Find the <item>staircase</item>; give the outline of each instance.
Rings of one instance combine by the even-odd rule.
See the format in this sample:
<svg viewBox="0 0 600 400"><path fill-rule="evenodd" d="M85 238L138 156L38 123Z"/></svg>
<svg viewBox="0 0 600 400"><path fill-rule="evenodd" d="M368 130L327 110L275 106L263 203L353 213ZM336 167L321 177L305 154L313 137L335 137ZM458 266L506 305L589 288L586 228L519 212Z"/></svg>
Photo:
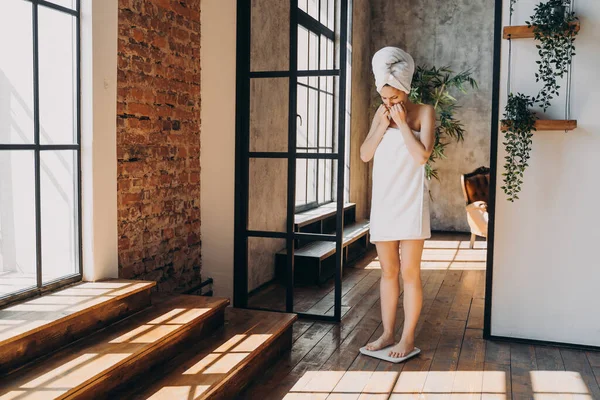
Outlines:
<svg viewBox="0 0 600 400"><path fill-rule="evenodd" d="M251 380L291 346L292 325L297 316L288 314L226 308L230 301L219 298L184 295L159 296L151 293L154 282L111 280L106 282L85 283L0 310L0 400L21 399L223 399L234 398Z"/></svg>

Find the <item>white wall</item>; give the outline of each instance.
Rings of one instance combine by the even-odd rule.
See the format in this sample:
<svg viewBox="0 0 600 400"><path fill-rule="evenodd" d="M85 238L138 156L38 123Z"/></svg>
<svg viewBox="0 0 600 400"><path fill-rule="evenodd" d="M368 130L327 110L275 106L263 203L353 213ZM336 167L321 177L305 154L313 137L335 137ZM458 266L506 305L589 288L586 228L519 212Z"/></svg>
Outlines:
<svg viewBox="0 0 600 400"><path fill-rule="evenodd" d="M234 213L235 144L236 50L236 0L206 0L201 2L201 177L201 194L202 214L201 218L202 250L202 279L210 277L214 279L213 290L215 296L233 297Z"/></svg>
<svg viewBox="0 0 600 400"><path fill-rule="evenodd" d="M118 0L106 0L102 1L84 0L82 4L82 57L81 61L82 81L82 172L83 252L84 280L89 281L118 277L117 186L116 121L117 49L118 17Z"/></svg>
<svg viewBox="0 0 600 400"><path fill-rule="evenodd" d="M600 237L597 232L600 220L597 210L600 191L598 172L600 168L600 121L598 117L600 86L599 66L600 62L600 3L596 0L578 0L575 10L581 18L582 28L576 42L577 54L574 60L572 96L572 118L578 120L579 128L572 132L538 132L534 134L532 157L525 175L522 195L514 204L508 203L501 188L504 157L503 137L499 134L498 175L496 204L491 335L600 346L600 316L597 308L600 303L600 263L597 250ZM534 79L537 56L534 40L514 40L513 45L512 91L535 95L539 88ZM521 0L516 4L513 25L522 25L533 13L534 5L539 1ZM503 40L500 113L503 114L506 97L508 42ZM548 114L548 118L564 119L564 94ZM509 0L504 0L504 25L508 25Z"/></svg>

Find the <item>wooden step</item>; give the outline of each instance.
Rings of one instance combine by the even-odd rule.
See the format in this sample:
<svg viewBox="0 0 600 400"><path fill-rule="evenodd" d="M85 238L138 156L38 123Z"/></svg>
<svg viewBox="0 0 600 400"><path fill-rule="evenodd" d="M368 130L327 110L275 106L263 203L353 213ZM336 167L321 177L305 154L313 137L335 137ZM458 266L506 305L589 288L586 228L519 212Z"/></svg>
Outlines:
<svg viewBox="0 0 600 400"><path fill-rule="evenodd" d="M151 289L155 286L155 282L120 280L108 280L99 282L86 282L55 292L0 310L0 376L42 355L55 350L149 306Z"/></svg>
<svg viewBox="0 0 600 400"><path fill-rule="evenodd" d="M114 398L125 399L178 400L199 399L235 399L245 386L262 373L284 352L291 348L293 323L298 317L294 314L276 313L272 312L227 308L225 315L225 327L217 332L208 340L199 343L170 361L162 368L156 370L146 376L144 382L153 382L141 390L130 389L126 392L114 393ZM165 370L172 371L165 375Z"/></svg>
<svg viewBox="0 0 600 400"><path fill-rule="evenodd" d="M81 340L53 354L47 356L4 378L0 384L0 399L83 399L116 398L110 395L111 391L132 380L174 355L184 345L201 340L223 324L224 309L230 301L224 299L196 296L174 295L167 300L146 309L87 338Z"/></svg>

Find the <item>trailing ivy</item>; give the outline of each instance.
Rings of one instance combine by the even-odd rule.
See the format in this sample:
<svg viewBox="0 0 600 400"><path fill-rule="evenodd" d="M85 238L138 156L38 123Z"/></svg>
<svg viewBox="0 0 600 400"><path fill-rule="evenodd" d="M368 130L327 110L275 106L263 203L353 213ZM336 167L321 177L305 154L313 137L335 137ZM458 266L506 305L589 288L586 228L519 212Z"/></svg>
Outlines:
<svg viewBox="0 0 600 400"><path fill-rule="evenodd" d="M532 131L535 131L535 123L537 119L536 115L531 111L535 98L519 93L515 95L511 93L509 95L502 124L502 131L505 136L505 140L504 145L508 154L505 158L504 186L502 188L508 197L508 201L513 202L518 199L518 194L521 190L521 186L523 182L523 174L528 165L530 154L532 147Z"/></svg>
<svg viewBox="0 0 600 400"><path fill-rule="evenodd" d="M573 12L567 10L571 0L549 0L536 5L531 21L525 21L529 27L533 26L535 38L541 43L536 45L540 58L537 62L539 69L536 75L536 82L542 81L544 85L535 99L535 103L539 104L545 112L550 107L552 98L559 95L560 86L557 81L567 73L572 58L575 54L575 48L574 43L577 32L574 24L578 19Z"/></svg>

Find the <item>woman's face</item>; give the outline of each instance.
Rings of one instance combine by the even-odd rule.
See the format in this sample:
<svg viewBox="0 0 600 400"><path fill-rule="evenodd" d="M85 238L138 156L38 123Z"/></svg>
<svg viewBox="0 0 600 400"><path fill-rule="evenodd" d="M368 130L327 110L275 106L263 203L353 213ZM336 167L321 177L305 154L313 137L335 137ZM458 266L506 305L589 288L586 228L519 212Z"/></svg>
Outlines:
<svg viewBox="0 0 600 400"><path fill-rule="evenodd" d="M403 102L407 102L408 95L404 92L400 90L389 85L385 85L382 89L380 93L381 98L386 107L389 108L394 105Z"/></svg>

